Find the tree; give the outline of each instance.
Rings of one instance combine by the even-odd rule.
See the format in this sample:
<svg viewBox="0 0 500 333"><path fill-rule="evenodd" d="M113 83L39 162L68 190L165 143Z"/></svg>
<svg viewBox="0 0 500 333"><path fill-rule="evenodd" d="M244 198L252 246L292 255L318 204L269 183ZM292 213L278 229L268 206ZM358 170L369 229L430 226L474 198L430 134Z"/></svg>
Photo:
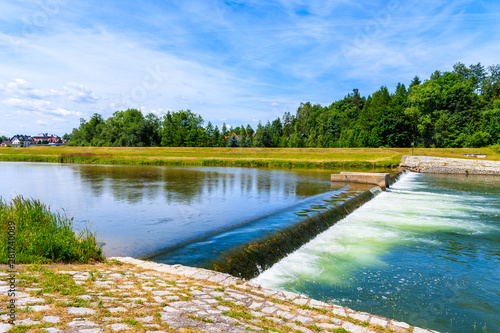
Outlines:
<svg viewBox="0 0 500 333"><path fill-rule="evenodd" d="M238 144L238 139L236 137L235 133L232 133L229 139L228 143L228 147L236 147L240 146Z"/></svg>

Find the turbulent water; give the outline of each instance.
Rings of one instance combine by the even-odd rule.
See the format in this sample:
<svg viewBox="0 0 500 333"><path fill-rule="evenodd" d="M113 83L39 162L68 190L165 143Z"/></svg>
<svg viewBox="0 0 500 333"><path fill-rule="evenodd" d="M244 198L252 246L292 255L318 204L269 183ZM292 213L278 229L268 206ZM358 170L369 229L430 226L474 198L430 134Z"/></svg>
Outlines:
<svg viewBox="0 0 500 333"><path fill-rule="evenodd" d="M255 281L266 287L303 293L313 298L404 321L413 325L446 332L500 332L500 177L417 174L412 173L404 176L388 191L383 193L257 277Z"/></svg>

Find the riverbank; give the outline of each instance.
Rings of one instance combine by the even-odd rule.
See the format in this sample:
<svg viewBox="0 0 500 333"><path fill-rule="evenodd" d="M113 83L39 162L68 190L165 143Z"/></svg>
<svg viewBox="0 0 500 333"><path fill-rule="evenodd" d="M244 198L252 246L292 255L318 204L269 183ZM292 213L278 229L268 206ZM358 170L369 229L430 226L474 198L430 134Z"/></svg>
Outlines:
<svg viewBox="0 0 500 333"><path fill-rule="evenodd" d="M338 169L356 169L391 168L399 165L402 156L411 153L410 148L200 148L178 147L150 148L108 147L34 147L23 148L0 147L0 161L35 162L123 165L154 165L177 166L210 166L245 167L300 168ZM489 148L474 149L470 148L444 149L419 148L414 150L415 154L423 156L435 156L455 158L459 157L463 154L482 153L487 154L487 159L500 161L500 150Z"/></svg>
<svg viewBox="0 0 500 333"><path fill-rule="evenodd" d="M480 159L442 158L443 157L420 156L403 156L401 163L401 167L405 167L414 172L429 173L461 174L500 175L500 161L495 161Z"/></svg>
<svg viewBox="0 0 500 333"><path fill-rule="evenodd" d="M172 266L127 258L111 258L105 263L90 265L19 266L17 277L16 326L8 325L9 315L1 314L0 332L103 332L127 331L140 332L256 332L351 332L355 333L382 332L408 332L421 333L430 331L410 326L405 323L310 299L302 295L265 289L252 282L240 280L227 274L177 265ZM1 301L5 305L9 301L6 267L0 269L2 279L0 283Z"/></svg>

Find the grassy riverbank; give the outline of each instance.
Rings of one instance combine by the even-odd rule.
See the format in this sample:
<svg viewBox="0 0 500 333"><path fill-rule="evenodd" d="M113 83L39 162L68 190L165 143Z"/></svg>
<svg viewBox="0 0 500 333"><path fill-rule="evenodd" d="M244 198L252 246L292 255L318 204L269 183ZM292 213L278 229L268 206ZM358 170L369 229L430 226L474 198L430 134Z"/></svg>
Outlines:
<svg viewBox="0 0 500 333"><path fill-rule="evenodd" d="M96 240L95 235L86 228L76 233L73 229L73 219L57 212L53 212L38 200L28 199L18 196L10 202L0 201L0 226L2 231L0 235L0 264L9 263L9 254L15 253L15 263L85 263L104 260L101 247Z"/></svg>
<svg viewBox="0 0 500 333"><path fill-rule="evenodd" d="M23 148L5 147L0 148L0 161L47 162L62 163L143 165L202 166L264 167L291 168L325 168L329 169L342 168L385 168L399 165L402 155L411 155L411 149L407 148L188 148L184 147L172 148L85 147L43 147ZM500 160L500 150L488 148L433 149L429 148L420 148L413 151L413 155L463 158L462 154L482 153L487 155L488 160Z"/></svg>

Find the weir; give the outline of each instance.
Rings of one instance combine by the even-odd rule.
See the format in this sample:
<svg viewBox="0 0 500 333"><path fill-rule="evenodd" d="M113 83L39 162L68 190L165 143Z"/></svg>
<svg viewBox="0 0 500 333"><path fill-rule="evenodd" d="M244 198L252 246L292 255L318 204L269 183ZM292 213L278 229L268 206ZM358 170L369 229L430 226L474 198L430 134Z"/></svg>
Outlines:
<svg viewBox="0 0 500 333"><path fill-rule="evenodd" d="M291 253L377 195L382 192L380 187L368 184L350 183L332 183L332 188L337 190L317 195L302 201L298 204L252 220L243 222L238 226L222 230L217 232L156 253L142 258L153 261L170 264L179 264L204 268L226 273L245 279L252 279ZM396 174L391 181L395 181L400 174Z"/></svg>
<svg viewBox="0 0 500 333"><path fill-rule="evenodd" d="M252 279L309 241L320 233L324 231L382 192L381 187L360 183L345 183L349 188L340 194L337 200L330 200L329 207L313 216L304 218L292 225L280 230L274 234L254 242L247 243L233 250L223 254L219 259L212 262L209 268L218 271L230 274L245 279ZM388 173L385 179L387 187L397 181L404 172L399 171L391 177Z"/></svg>

